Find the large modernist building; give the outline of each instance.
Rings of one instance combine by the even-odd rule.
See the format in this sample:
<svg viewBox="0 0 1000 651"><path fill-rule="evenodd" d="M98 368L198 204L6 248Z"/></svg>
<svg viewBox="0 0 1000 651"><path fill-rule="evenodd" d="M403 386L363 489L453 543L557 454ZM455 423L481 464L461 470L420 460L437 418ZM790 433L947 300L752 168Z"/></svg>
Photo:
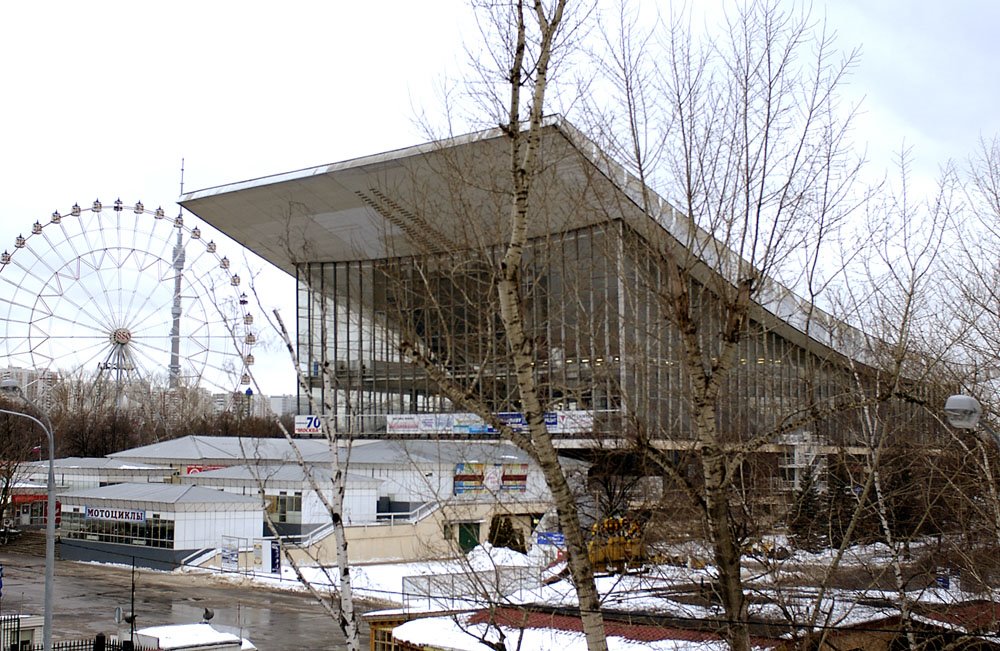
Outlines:
<svg viewBox="0 0 1000 651"><path fill-rule="evenodd" d="M183 196L181 205L298 279L298 342L300 359L316 396L335 404L338 426L360 437L489 437L491 429L449 401L431 377L400 355L401 342L417 344L446 374L510 422L517 422L517 394L496 305L495 277L508 222L508 144L500 131L489 131L329 165L194 192ZM535 211L523 271L527 321L537 353L535 373L548 401L550 428L565 448L619 447L638 432L654 444L680 452L692 445L689 400L678 332L664 306L665 254L683 266L707 333L719 317L719 292L733 287L725 272L733 255L623 169L564 120L552 119L545 127L541 145L543 165L533 185ZM847 392L875 390L874 348L868 339L767 278L750 314L718 414L720 432L736 438L761 435L811 408L818 418L769 441L789 481L823 449L851 447L858 437L855 416L827 408ZM919 410L898 401L884 401L898 426L926 435L930 426ZM334 370L332 380L322 381L324 361ZM300 395L300 414L308 409Z"/></svg>

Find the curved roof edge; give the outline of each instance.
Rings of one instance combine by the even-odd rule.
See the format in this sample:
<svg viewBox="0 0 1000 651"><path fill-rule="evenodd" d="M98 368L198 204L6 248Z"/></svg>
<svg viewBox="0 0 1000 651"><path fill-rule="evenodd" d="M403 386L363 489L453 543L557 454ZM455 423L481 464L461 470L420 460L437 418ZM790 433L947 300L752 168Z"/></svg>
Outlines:
<svg viewBox="0 0 1000 651"><path fill-rule="evenodd" d="M179 200L180 204L222 194L298 180L352 169L381 164L386 162L410 158L443 149L495 138L503 135L499 128L492 128L378 153L311 167L206 188L182 194ZM565 121L560 115L545 117L545 126L557 126Z"/></svg>
<svg viewBox="0 0 1000 651"><path fill-rule="evenodd" d="M764 275L764 280L753 303L781 322L791 327L806 337L841 354L869 365L873 360L865 343L868 337L863 331L843 321L815 305L775 279ZM713 235L704 230L650 187L645 188L652 201L654 213L643 211L643 183L623 165L612 158L594 141L561 116L557 116L550 121L573 145L576 149L640 210L644 212L679 242L696 241L710 241L721 244ZM702 252L722 250L739 262L739 256L727 248L719 247L702 247ZM718 266L722 261L705 260L702 254L702 259L713 273L718 274Z"/></svg>

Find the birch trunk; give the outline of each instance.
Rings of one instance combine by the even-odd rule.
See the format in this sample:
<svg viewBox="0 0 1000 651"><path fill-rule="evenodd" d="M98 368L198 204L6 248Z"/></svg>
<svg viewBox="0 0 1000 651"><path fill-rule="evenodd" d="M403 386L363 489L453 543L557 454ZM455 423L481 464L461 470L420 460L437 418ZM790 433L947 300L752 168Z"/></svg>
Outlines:
<svg viewBox="0 0 1000 651"><path fill-rule="evenodd" d="M559 0L548 16L540 2L536 1L532 6L540 37L533 71L525 70L526 30L523 2L516 3L517 32L509 80L510 84L507 131L510 141L510 170L512 187L509 218L510 236L502 261L498 283L498 298L505 335L513 363L521 406L526 420L533 455L541 467L554 502L561 526L567 542L568 564L578 598L583 629L589 651L606 651L607 647L600 601L579 519L577 507L544 421L544 407L534 374L535 352L533 339L526 333L524 320L525 302L522 292L521 267L530 221L539 217L530 201L532 182L538 163L539 132L542 127L549 66L566 2ZM531 80L528 124L523 126L520 115L522 78Z"/></svg>
<svg viewBox="0 0 1000 651"><path fill-rule="evenodd" d="M354 603L347 542L343 516L343 502L345 493L346 479L341 462L341 450L335 429L331 426L330 419L335 417L333 405L323 404L322 431L328 442L331 454L331 468L333 488L333 499L328 499L324 491L327 487L320 485L311 472L289 432L282 427L283 434L290 443L298 464L303 469L310 487L319 498L330 517L335 541L338 584L336 608L331 607L327 600L304 577L296 563L292 563L299 580L336 620L346 639L346 648L350 651L360 651L359 628ZM274 315L276 327L281 336L295 368L300 369L299 359L289 333L280 315L275 311ZM323 367L324 395L333 396L332 373L328 363L324 358ZM308 396L313 413L317 412L312 393L300 370L298 376L300 391ZM327 349L324 330L321 335L324 354ZM322 323L328 323L324 300Z"/></svg>
<svg viewBox="0 0 1000 651"><path fill-rule="evenodd" d="M576 503L558 459L558 455L545 426L543 408L533 373L532 346L524 331L518 282L517 265L505 264L505 274L499 285L501 311L508 339L512 350L519 392L532 446L553 498L561 528L566 538L569 570L578 596L582 623L589 651L603 651L607 649L600 600L580 522ZM518 259L517 247L512 247L504 261L513 262ZM515 218L524 220L524 211Z"/></svg>
<svg viewBox="0 0 1000 651"><path fill-rule="evenodd" d="M718 588L725 615L723 635L733 651L749 651L750 645L747 621L747 607L741 575L741 561L742 551L732 531L729 511L725 457L716 452L702 449L702 464L705 487L705 507L718 575Z"/></svg>

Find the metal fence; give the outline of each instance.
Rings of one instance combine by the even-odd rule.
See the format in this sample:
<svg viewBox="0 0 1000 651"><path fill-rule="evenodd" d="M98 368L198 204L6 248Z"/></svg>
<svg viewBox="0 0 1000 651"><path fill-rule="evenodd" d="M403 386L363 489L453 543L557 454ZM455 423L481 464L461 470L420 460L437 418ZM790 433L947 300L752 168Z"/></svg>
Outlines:
<svg viewBox="0 0 1000 651"><path fill-rule="evenodd" d="M405 607L450 608L471 602L484 602L495 603L506 598L519 599L525 591L537 590L542 585L540 571L538 567L500 567L485 571L470 571L462 573L408 576L403 578L403 598Z"/></svg>
<svg viewBox="0 0 1000 651"><path fill-rule="evenodd" d="M16 642L20 637L20 617L16 615L11 616L3 616L0 620L0 644L5 648L9 648L14 644L16 647Z"/></svg>
<svg viewBox="0 0 1000 651"><path fill-rule="evenodd" d="M126 651L130 650L137 651L157 651L154 648L131 644L129 640L120 640L109 639L101 636L89 639L54 641L52 645L53 651ZM30 646L16 647L19 651L44 651L41 642Z"/></svg>

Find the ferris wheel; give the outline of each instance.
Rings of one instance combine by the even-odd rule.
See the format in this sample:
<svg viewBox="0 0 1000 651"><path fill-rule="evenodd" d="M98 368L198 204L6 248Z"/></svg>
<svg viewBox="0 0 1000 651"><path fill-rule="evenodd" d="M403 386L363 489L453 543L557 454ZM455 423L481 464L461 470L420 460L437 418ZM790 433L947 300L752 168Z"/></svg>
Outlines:
<svg viewBox="0 0 1000 651"><path fill-rule="evenodd" d="M106 207L98 199L87 209L75 204L67 213L53 212L45 224L36 220L25 237L22 233L0 256L0 357L0 363L29 376L21 381L34 385L34 396L42 396L47 388L69 379L110 390L120 400L153 386L200 388L211 393L232 394L251 382L248 371L256 338L246 296L241 289L241 280L213 241L204 239L199 228L186 225L181 214L170 218L162 208L146 209L140 201L131 207L118 200Z"/></svg>

